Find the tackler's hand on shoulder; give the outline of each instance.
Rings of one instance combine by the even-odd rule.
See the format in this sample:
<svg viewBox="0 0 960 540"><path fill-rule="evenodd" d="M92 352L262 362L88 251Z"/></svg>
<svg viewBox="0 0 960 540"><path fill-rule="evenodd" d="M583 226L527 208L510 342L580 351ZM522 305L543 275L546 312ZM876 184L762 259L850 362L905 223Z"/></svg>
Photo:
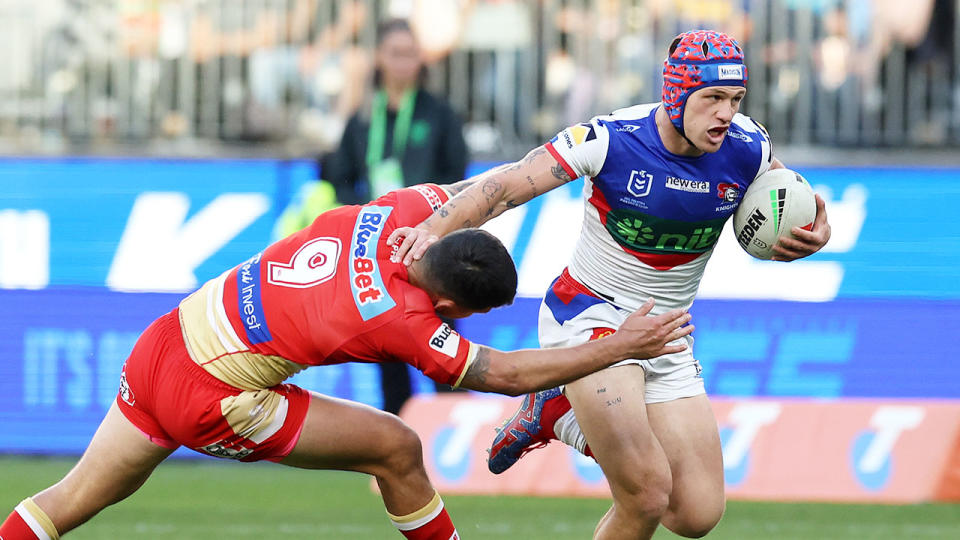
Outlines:
<svg viewBox="0 0 960 540"><path fill-rule="evenodd" d="M629 351L628 358L642 359L654 358L667 354L681 352L688 347L684 344L668 345L672 342L690 334L694 329L693 324L688 324L692 316L686 311L677 309L655 316L648 315L654 305L654 300L651 298L625 320L616 333L606 339L620 339L623 346Z"/></svg>
<svg viewBox="0 0 960 540"><path fill-rule="evenodd" d="M439 240L438 236L423 228L418 227L400 227L394 230L389 236L386 244L395 246L395 251L391 256L391 262L402 262L408 266L415 260L421 259L428 248Z"/></svg>

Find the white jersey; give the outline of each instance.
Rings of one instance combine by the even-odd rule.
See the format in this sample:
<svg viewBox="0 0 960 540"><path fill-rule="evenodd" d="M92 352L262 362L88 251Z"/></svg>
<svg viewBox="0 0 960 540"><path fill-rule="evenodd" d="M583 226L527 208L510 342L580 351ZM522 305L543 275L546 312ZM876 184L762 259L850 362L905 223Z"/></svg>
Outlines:
<svg viewBox="0 0 960 540"><path fill-rule="evenodd" d="M568 269L573 278L616 306L633 311L650 297L656 299L655 315L676 308L689 308L695 296L706 265L726 220L733 214L749 184L769 168L772 158L769 136L759 124L741 113L735 116L719 151L695 157L674 155L665 148L658 133L655 120L658 102L622 109L563 130L545 146L572 178L584 176L584 225Z"/></svg>

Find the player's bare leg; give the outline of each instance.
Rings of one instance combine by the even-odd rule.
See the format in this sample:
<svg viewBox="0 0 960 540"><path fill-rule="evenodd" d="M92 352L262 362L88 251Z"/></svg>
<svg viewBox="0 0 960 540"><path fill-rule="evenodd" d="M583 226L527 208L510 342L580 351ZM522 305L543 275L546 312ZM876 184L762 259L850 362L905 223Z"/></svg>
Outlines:
<svg viewBox="0 0 960 540"><path fill-rule="evenodd" d="M443 512L439 519L446 516L435 490L428 478L423 464L421 443L417 434L398 417L359 403L313 394L301 435L294 449L281 463L289 466L311 469L332 469L362 472L374 476L380 489L386 509L402 532L410 538L421 538L402 528L395 518L418 515L423 512ZM452 537L448 531L445 539Z"/></svg>
<svg viewBox="0 0 960 540"><path fill-rule="evenodd" d="M171 449L162 447L151 442L123 416L115 402L111 406L88 447L79 461L63 479L33 497L33 501L46 515L61 535L84 523L104 508L122 500L136 491L146 480L158 464L172 453Z"/></svg>
<svg viewBox="0 0 960 540"><path fill-rule="evenodd" d="M722 452L716 421L707 396L700 395L662 403L648 404L647 409L650 424L670 463L673 485L669 506L661 521L664 526L679 535L695 538L706 535L721 519L725 505Z"/></svg>
<svg viewBox="0 0 960 540"><path fill-rule="evenodd" d="M610 486L614 504L597 526L595 539L647 539L651 537L668 508L672 484L669 462L649 423L644 398L644 371L639 365L624 365L600 371L566 386L566 394L574 409L578 421L594 456L603 470Z"/></svg>

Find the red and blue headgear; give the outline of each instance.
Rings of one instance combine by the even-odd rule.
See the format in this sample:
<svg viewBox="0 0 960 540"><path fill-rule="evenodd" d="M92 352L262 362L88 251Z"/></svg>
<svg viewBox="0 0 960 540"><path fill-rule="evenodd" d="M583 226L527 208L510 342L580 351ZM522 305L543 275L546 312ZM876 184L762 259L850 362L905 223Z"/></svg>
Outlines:
<svg viewBox="0 0 960 540"><path fill-rule="evenodd" d="M685 136L683 126L683 116L686 103L690 94L698 89L711 86L746 86L747 74L743 52L737 41L721 32L705 30L699 30L679 34L671 45L670 52L664 63L663 74L662 103L671 121L681 135Z"/></svg>

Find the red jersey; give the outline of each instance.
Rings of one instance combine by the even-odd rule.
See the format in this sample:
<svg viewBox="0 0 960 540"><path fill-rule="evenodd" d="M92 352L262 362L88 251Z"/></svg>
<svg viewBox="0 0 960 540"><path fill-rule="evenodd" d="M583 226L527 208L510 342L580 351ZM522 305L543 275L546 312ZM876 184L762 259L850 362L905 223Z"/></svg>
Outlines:
<svg viewBox="0 0 960 540"><path fill-rule="evenodd" d="M439 319L426 292L409 283L405 265L389 261L394 247L385 244L393 229L418 224L449 199L445 191L436 185L427 184L394 191L364 206L345 206L322 214L309 227L275 243L243 263L207 283L181 302L179 311L182 330L191 358L219 379L242 390L272 387L305 367L354 361L369 362L406 361L436 381L458 385L474 357L475 347Z"/></svg>

